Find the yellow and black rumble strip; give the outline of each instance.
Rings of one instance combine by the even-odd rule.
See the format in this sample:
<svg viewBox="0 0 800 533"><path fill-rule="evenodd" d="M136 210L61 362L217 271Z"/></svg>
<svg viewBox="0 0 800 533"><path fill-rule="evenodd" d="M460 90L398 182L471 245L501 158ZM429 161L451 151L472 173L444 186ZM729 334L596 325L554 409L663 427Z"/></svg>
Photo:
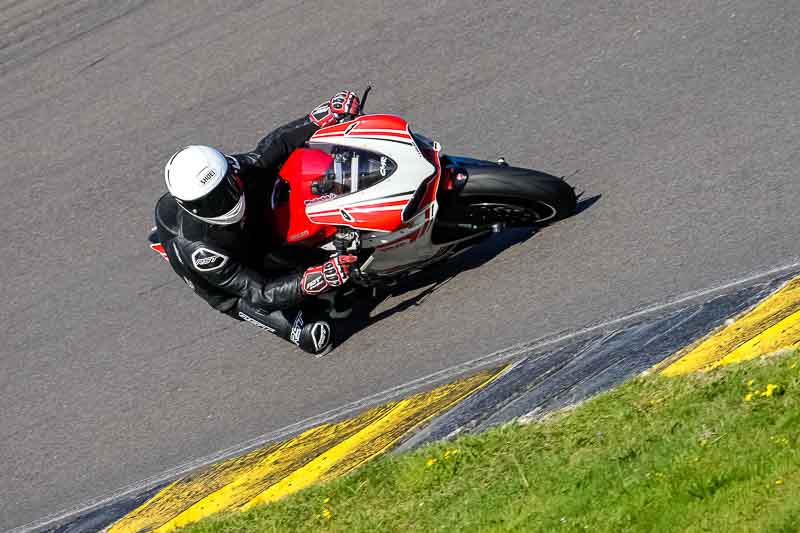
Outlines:
<svg viewBox="0 0 800 533"><path fill-rule="evenodd" d="M495 366L429 390L375 407L342 421L317 425L298 435L210 465L178 479L117 500L88 512L39 529L63 533L104 530L113 533L153 531L167 532L220 511L241 510L278 499L311 485L341 476L388 450L405 450L466 431L476 432L513 419L532 419L587 398L640 373L656 371L668 375L707 370L726 364L769 354L800 345L800 278L798 270L772 273L679 300L677 305L664 305L560 338L509 350L508 355L489 358ZM503 358L510 362L497 367Z"/></svg>
<svg viewBox="0 0 800 533"><path fill-rule="evenodd" d="M800 342L800 277L792 280L779 290L754 307L715 331L709 336L689 345L659 367L664 375L679 375L701 370L708 370L724 365L756 358L783 350L797 347Z"/></svg>
<svg viewBox="0 0 800 533"><path fill-rule="evenodd" d="M386 450L416 427L485 386L503 372L499 369L486 371L411 397L371 409L355 417L336 423L317 426L293 438L214 465L169 485L149 500L117 522L109 529L109 533L132 533L142 531L168 532L216 512L239 509L245 510L255 505L278 499L317 482L335 478L348 472Z"/></svg>

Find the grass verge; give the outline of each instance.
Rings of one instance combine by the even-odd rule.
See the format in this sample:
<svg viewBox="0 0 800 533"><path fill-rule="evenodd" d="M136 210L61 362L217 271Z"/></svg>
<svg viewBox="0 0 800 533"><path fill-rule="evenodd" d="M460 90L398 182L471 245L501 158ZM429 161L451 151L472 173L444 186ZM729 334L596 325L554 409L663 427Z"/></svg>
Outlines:
<svg viewBox="0 0 800 533"><path fill-rule="evenodd" d="M405 454L380 458L346 477L245 513L229 513L208 519L181 530L188 532L339 531L637 531L800 531L800 356L795 352L680 378L653 376L635 379L570 410L529 425L512 424L480 434L430 446Z"/></svg>

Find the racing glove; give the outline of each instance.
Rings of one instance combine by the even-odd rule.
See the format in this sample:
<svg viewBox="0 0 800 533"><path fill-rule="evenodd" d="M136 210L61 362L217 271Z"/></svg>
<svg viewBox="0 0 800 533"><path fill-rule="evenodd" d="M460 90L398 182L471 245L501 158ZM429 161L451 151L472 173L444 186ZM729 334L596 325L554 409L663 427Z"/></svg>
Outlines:
<svg viewBox="0 0 800 533"><path fill-rule="evenodd" d="M349 280L351 270L357 261L357 257L350 255L338 255L321 265L310 268L306 270L301 281L301 289L305 295L318 295L324 293L341 286Z"/></svg>
<svg viewBox="0 0 800 533"><path fill-rule="evenodd" d="M353 91L342 91L334 95L330 100L319 105L309 115L309 119L315 124L321 128L329 126L336 123L347 115L358 115L360 108L360 100Z"/></svg>

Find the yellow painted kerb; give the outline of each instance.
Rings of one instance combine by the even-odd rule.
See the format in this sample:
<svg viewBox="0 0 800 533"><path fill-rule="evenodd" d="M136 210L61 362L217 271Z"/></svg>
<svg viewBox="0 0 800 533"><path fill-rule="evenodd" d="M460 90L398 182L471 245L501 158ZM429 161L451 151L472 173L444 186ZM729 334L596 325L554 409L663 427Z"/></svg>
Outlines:
<svg viewBox="0 0 800 533"><path fill-rule="evenodd" d="M708 370L723 365L755 358L800 345L800 277L798 277L748 311L736 318L733 323L717 330L707 337L689 346L671 358L672 363L662 369L664 375L679 375L701 370Z"/></svg>
<svg viewBox="0 0 800 533"><path fill-rule="evenodd" d="M276 500L315 483L339 477L384 452L415 428L451 407L503 374L504 369L486 371L411 397L371 409L357 416L338 423L317 426L292 439L211 466L185 479L172 483L149 500L114 524L108 533L129 533L147 531L168 532L220 511L245 510L257 504Z"/></svg>

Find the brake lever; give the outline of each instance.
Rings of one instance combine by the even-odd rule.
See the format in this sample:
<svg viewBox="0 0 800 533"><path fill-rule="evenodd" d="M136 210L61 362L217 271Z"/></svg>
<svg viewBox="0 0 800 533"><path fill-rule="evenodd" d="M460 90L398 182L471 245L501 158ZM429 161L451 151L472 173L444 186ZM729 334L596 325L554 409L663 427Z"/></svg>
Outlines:
<svg viewBox="0 0 800 533"><path fill-rule="evenodd" d="M368 95L372 89L372 85L368 85L365 90L360 100L360 114L364 115L364 110Z"/></svg>
<svg viewBox="0 0 800 533"><path fill-rule="evenodd" d="M360 106L358 114L343 114L341 119L340 119L339 123L348 122L353 120L365 114L364 111L365 103L369 93L373 87L370 85L368 85L365 90L360 100Z"/></svg>

